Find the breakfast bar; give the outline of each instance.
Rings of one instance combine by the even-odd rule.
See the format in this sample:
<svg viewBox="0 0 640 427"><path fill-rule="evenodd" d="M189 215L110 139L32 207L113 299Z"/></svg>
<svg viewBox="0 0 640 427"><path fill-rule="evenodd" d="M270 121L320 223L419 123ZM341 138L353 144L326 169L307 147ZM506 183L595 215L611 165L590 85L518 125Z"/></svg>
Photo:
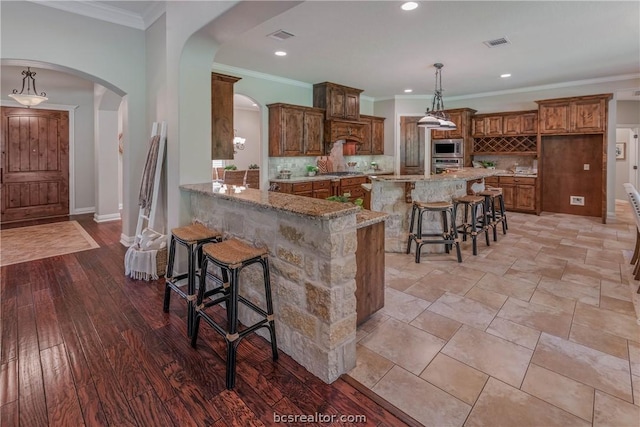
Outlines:
<svg viewBox="0 0 640 427"><path fill-rule="evenodd" d="M479 168L462 168L452 172L428 176L422 175L392 175L372 176L371 210L387 213L389 217L385 224L385 251L401 253L406 251L412 201L432 202L439 201L450 201L455 197L466 195L467 182L485 178L506 172L502 170ZM437 218L433 217L434 228L438 228Z"/></svg>
<svg viewBox="0 0 640 427"><path fill-rule="evenodd" d="M376 299L375 306L367 303L373 295L384 294L384 271L379 283L374 284L371 277L365 275L366 280L359 280L357 259L363 251L372 251L362 258L369 259L371 254L381 257L384 266L383 224L388 214L363 210L351 204L261 190L210 183L182 185L180 190L189 198L192 220L224 232L226 236L238 238L255 246L266 247L269 253L273 299L278 348L289 355L323 381L330 383L356 365L356 322L366 309L369 314L380 308L380 300ZM240 272L244 286L239 290L244 297L258 305L264 305L264 293L261 288L261 271L250 266ZM380 235L378 249L357 242L365 229ZM240 309L239 318L243 324L252 324L254 312ZM364 297L358 301L358 294Z"/></svg>

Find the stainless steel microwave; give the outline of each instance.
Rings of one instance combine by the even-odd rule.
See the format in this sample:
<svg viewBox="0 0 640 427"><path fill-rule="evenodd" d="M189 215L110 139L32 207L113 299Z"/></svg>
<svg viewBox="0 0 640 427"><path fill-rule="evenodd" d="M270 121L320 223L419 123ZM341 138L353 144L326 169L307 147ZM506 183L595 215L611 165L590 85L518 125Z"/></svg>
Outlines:
<svg viewBox="0 0 640 427"><path fill-rule="evenodd" d="M464 155L464 139L439 139L437 140L432 140L432 157L435 158L462 158Z"/></svg>

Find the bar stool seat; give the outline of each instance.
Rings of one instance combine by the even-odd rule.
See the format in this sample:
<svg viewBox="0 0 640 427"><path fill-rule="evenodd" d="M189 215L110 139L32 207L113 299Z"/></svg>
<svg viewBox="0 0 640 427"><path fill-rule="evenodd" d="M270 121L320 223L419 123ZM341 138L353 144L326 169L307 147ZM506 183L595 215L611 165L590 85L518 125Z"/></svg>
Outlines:
<svg viewBox="0 0 640 427"><path fill-rule="evenodd" d="M415 262L419 264L420 260L422 246L426 244L444 244L446 253L449 253L454 244L456 248L458 262L462 262L460 243L457 233L453 204L445 201L427 202L413 201L411 221L406 254L410 253L412 241L416 243L416 249ZM424 215L428 212L441 213L442 233L423 233L423 223ZM417 230L414 234L414 224ZM415 223L417 214L417 225Z"/></svg>
<svg viewBox="0 0 640 427"><path fill-rule="evenodd" d="M200 322L201 318L224 338L227 345L226 376L226 389L231 389L235 386L237 346L246 335L262 328L268 329L270 336L273 360L277 360L278 355L269 271L268 252L267 248L257 248L249 245L237 239L231 239L213 244L207 244L203 246L203 258L198 292L196 302L196 309L191 345L196 346ZM240 277L240 272L243 268L256 263L262 265L266 305L266 311L244 297L239 295ZM238 308L239 301L262 317L257 322L239 331ZM209 291L205 291L206 273L208 264L213 264L221 269L223 282L220 286ZM206 309L225 302L227 318L226 329L221 326L207 313ZM213 300L206 297L219 293L223 295Z"/></svg>
<svg viewBox="0 0 640 427"><path fill-rule="evenodd" d="M172 229L168 257L163 308L163 312L169 312L170 300L172 291L176 293L183 299L187 300L187 335L191 337L194 308L192 303L195 299L195 288L197 273L197 266L199 266L202 255L201 245L220 241L222 237L222 233L217 230L209 228L199 223L188 225ZM180 244L186 248L188 253L188 268L187 272L174 275L174 267L176 244ZM186 278L187 280L187 290L183 291L179 282Z"/></svg>
<svg viewBox="0 0 640 427"><path fill-rule="evenodd" d="M472 249L473 255L477 255L477 235L482 232L485 232L486 245L490 246L487 215L487 211L484 197L476 195L467 195L453 198L454 212L455 217L461 204L464 206L464 210L462 219L462 223L458 225L457 232L463 236L463 241L466 241L467 236L471 237L472 243ZM477 215L478 207L481 211L481 217Z"/></svg>
<svg viewBox="0 0 640 427"><path fill-rule="evenodd" d="M497 242L497 227L500 222L502 225L503 234L506 234L508 229L506 213L502 188L494 187L486 187L485 190L478 192L477 195L484 197L486 206L488 226L492 227L493 233L493 240Z"/></svg>

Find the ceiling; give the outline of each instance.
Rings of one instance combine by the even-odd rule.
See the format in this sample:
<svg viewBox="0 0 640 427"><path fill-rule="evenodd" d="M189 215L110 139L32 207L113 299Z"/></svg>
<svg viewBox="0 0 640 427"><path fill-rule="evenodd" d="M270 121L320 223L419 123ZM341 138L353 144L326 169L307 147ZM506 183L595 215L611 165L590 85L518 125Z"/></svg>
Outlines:
<svg viewBox="0 0 640 427"><path fill-rule="evenodd" d="M412 96L433 94L435 62L443 62L442 81L445 99L516 90L524 88L560 86L583 80L592 81L620 80L621 76L640 75L640 1L425 1L412 11L402 11L398 1L306 1L246 32L221 46L215 58L216 63L264 73L311 84L327 80L364 90L363 95L377 100L405 94L404 89L413 89ZM159 1L94 1L81 3L143 19L146 28L165 2ZM630 87L618 93L618 99L640 100L634 93L639 87ZM281 42L266 36L281 29L295 36ZM483 41L506 37L511 43L489 49ZM276 49L288 52L286 57L275 57ZM511 78L499 78L502 73L511 73ZM68 11L81 12L80 7ZM50 4L75 2L44 2Z"/></svg>

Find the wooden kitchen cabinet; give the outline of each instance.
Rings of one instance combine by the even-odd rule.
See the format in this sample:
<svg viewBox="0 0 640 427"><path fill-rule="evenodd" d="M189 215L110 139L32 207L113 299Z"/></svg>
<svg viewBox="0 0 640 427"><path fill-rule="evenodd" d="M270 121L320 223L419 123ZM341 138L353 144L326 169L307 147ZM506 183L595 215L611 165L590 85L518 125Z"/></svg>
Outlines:
<svg viewBox="0 0 640 427"><path fill-rule="evenodd" d="M529 135L533 135L537 134L537 111L531 111L529 112L521 112L506 114L503 117L503 128L502 135L507 136Z"/></svg>
<svg viewBox="0 0 640 427"><path fill-rule="evenodd" d="M234 147L233 143L234 133L233 116L234 118L234 84L241 78L215 73L211 73L211 158L218 160L230 160L234 158Z"/></svg>
<svg viewBox="0 0 640 427"><path fill-rule="evenodd" d="M269 109L269 156L276 157L301 156L319 156L324 154L323 144L324 130L324 110L313 108L279 103L267 105Z"/></svg>
<svg viewBox="0 0 640 427"><path fill-rule="evenodd" d="M325 199L331 195L332 187L332 181L328 179L324 180L317 180L293 183L283 182L270 182L270 185L277 184L278 188L278 192L321 199Z"/></svg>
<svg viewBox="0 0 640 427"><path fill-rule="evenodd" d="M355 176L342 178L340 181L340 187L339 194L342 195L349 194L349 201L351 202L359 198L364 198L365 194L365 191L361 184L368 183L368 177L363 175L361 176Z"/></svg>
<svg viewBox="0 0 640 427"><path fill-rule="evenodd" d="M331 148L331 144L338 140L343 140L356 141L359 143L364 143L365 137L365 123L360 121L328 120L324 121L324 128L325 142L327 145L327 153Z"/></svg>
<svg viewBox="0 0 640 427"><path fill-rule="evenodd" d="M385 270L385 229L384 222L381 222L357 229L356 270L356 289L355 293L357 318L356 323L358 325L362 324L374 313L384 306Z"/></svg>
<svg viewBox="0 0 640 427"><path fill-rule="evenodd" d="M536 212L536 184L537 178L533 177L509 177L501 176L499 179L499 184L498 186L502 188L505 207L508 210L523 212Z"/></svg>
<svg viewBox="0 0 640 427"><path fill-rule="evenodd" d="M352 120L356 121L360 120L360 94L364 91L362 90L328 82L313 84L313 107L325 109L325 116L326 120L331 120L335 119L342 120Z"/></svg>
<svg viewBox="0 0 640 427"><path fill-rule="evenodd" d="M384 154L384 122L385 118L372 116L360 115L360 121L364 123L363 134L363 143L358 147L357 154L361 155L370 154L375 155Z"/></svg>
<svg viewBox="0 0 640 427"><path fill-rule="evenodd" d="M464 166L471 166L471 156L473 149L473 139L471 134L472 122L472 116L477 111L469 108L461 108L459 109L444 110L450 115L450 120L456 124L457 128L453 130L446 131L436 130L432 130L431 137L433 139L464 139Z"/></svg>
<svg viewBox="0 0 640 427"><path fill-rule="evenodd" d="M503 116L501 115L491 114L493 115L478 115L473 117L472 124L473 127L472 132L472 137L484 137L501 136L503 132Z"/></svg>
<svg viewBox="0 0 640 427"><path fill-rule="evenodd" d="M539 130L540 134L573 134L602 133L606 132L607 126L606 120L607 116L608 101L612 98L612 94L603 94L590 96L536 101L539 105Z"/></svg>

